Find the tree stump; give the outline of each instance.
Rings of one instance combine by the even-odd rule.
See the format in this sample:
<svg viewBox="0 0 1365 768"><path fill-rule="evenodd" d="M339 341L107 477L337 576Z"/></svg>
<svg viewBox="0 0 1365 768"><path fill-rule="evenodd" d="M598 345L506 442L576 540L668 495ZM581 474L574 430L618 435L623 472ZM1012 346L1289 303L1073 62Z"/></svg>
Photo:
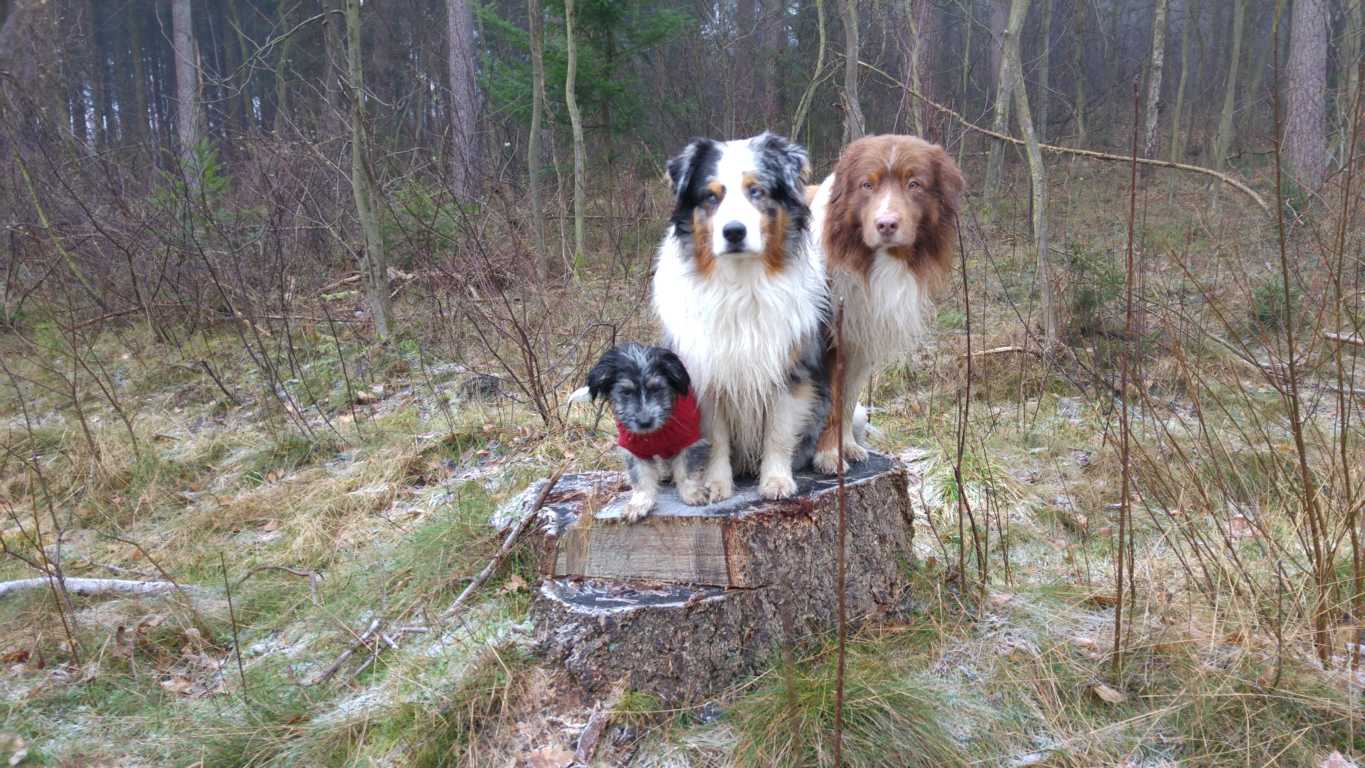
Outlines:
<svg viewBox="0 0 1365 768"><path fill-rule="evenodd" d="M761 500L752 481L738 483L733 499L704 507L686 507L671 486L661 490L657 509L637 524L620 521L627 483L621 473L599 472L563 477L541 513L542 580L531 605L537 641L546 659L563 666L586 690L603 691L623 679L629 688L653 693L669 704L695 703L762 669L779 649L830 637L836 627L835 550L837 538L837 479L826 475L798 474L798 495L785 501ZM852 467L847 477L847 606L851 627L867 619L903 613L909 606L908 581L911 563L912 517L905 466L890 457L876 454ZM535 485L499 515L505 521L514 518L540 491Z"/></svg>

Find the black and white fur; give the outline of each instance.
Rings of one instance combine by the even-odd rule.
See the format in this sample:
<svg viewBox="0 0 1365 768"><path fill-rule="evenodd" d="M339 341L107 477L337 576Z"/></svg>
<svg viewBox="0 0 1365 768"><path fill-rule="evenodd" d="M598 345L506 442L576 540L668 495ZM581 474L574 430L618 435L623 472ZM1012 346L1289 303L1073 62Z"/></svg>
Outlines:
<svg viewBox="0 0 1365 768"><path fill-rule="evenodd" d="M829 408L828 373L824 369L822 330L828 326L829 311L823 256L811 232L803 184L808 165L805 150L781 137L767 133L736 141L695 140L667 164L676 199L671 224L658 251L651 298L668 346L682 359L691 375L711 450L703 478L705 501L715 502L732 496L734 475L757 475L763 498L789 498L796 490L792 464L806 465Z"/></svg>
<svg viewBox="0 0 1365 768"><path fill-rule="evenodd" d="M606 352L588 374L588 394L594 402L606 398L615 417L625 429L638 434L646 434L658 429L670 420L676 398L686 395L692 385L689 375L681 360L671 351L658 347L649 347L633 342L620 345ZM654 508L660 483L672 477L684 502L693 505L703 503L704 495L699 477L706 454L706 442L702 439L670 459L641 459L624 448L620 450L628 469L633 491L623 511L623 518L632 522L643 518Z"/></svg>

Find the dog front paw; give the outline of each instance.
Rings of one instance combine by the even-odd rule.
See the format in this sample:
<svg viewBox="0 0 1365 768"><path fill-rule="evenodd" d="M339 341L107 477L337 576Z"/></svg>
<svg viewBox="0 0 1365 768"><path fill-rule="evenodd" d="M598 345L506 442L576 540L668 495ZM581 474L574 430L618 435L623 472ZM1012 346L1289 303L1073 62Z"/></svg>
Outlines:
<svg viewBox="0 0 1365 768"><path fill-rule="evenodd" d="M837 474L841 463L839 458L838 451L834 449L817 451L813 458L812 462L815 468L820 472L824 474ZM844 454L848 453L847 446Z"/></svg>
<svg viewBox="0 0 1365 768"><path fill-rule="evenodd" d="M655 502L654 496L637 491L633 493L623 509L622 519L627 522L636 522L642 519L653 509Z"/></svg>
<svg viewBox="0 0 1365 768"><path fill-rule="evenodd" d="M846 436L844 444L844 457L847 461L854 462L861 462L867 459L869 454L867 449L854 440L851 436Z"/></svg>
<svg viewBox="0 0 1365 768"><path fill-rule="evenodd" d="M776 473L760 479L759 493L762 498L769 499L782 499L792 497L797 492L797 485L790 473Z"/></svg>
<svg viewBox="0 0 1365 768"><path fill-rule="evenodd" d="M678 483L677 489L680 499L686 504L692 506L697 506L706 505L708 498L708 489L700 483L693 481Z"/></svg>
<svg viewBox="0 0 1365 768"><path fill-rule="evenodd" d="M733 494L733 480L729 473L723 474L708 475L703 486L707 503L715 503L730 498Z"/></svg>

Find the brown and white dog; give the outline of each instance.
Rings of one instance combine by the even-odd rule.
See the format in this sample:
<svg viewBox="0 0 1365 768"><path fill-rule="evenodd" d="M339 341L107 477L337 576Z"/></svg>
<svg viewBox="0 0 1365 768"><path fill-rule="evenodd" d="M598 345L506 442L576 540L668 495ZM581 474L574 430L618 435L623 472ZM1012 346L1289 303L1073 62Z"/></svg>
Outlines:
<svg viewBox="0 0 1365 768"><path fill-rule="evenodd" d="M907 135L879 135L856 140L844 149L833 173L820 184L812 201L812 227L824 251L832 307L843 301L844 377L843 447L845 460L860 461L867 457L866 449L853 440L854 412L858 397L876 371L909 355L923 338L931 308L931 294L951 271L959 201L965 183L959 168L941 146ZM837 421L832 414L817 443L814 464L822 472L838 471Z"/></svg>

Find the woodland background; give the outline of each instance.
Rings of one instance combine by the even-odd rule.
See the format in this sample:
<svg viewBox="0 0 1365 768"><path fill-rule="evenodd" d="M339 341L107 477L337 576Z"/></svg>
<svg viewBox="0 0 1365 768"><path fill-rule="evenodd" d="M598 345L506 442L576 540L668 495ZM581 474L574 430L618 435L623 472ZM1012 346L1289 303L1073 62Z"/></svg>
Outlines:
<svg viewBox="0 0 1365 768"><path fill-rule="evenodd" d="M525 618L537 571L532 552L518 548L453 619L444 612L499 547L488 514L539 475L616 465L601 415L565 401L607 344L656 335L646 304L651 260L671 207L663 163L693 137L783 133L808 146L818 180L853 136L910 132L943 143L967 174L961 267L940 298L930 345L869 388L877 446L913 465L920 606L912 618L860 629L850 652L848 765L1351 765L1364 759L1358 664L1365 610L1362 236L1359 217L1362 0L743 0L716 2L540 0L0 0L0 661L0 753L19 765L566 765L591 708L530 652ZM638 692L622 691L596 759L603 765L830 765L830 646L775 650L771 672L699 709L672 710Z"/></svg>

